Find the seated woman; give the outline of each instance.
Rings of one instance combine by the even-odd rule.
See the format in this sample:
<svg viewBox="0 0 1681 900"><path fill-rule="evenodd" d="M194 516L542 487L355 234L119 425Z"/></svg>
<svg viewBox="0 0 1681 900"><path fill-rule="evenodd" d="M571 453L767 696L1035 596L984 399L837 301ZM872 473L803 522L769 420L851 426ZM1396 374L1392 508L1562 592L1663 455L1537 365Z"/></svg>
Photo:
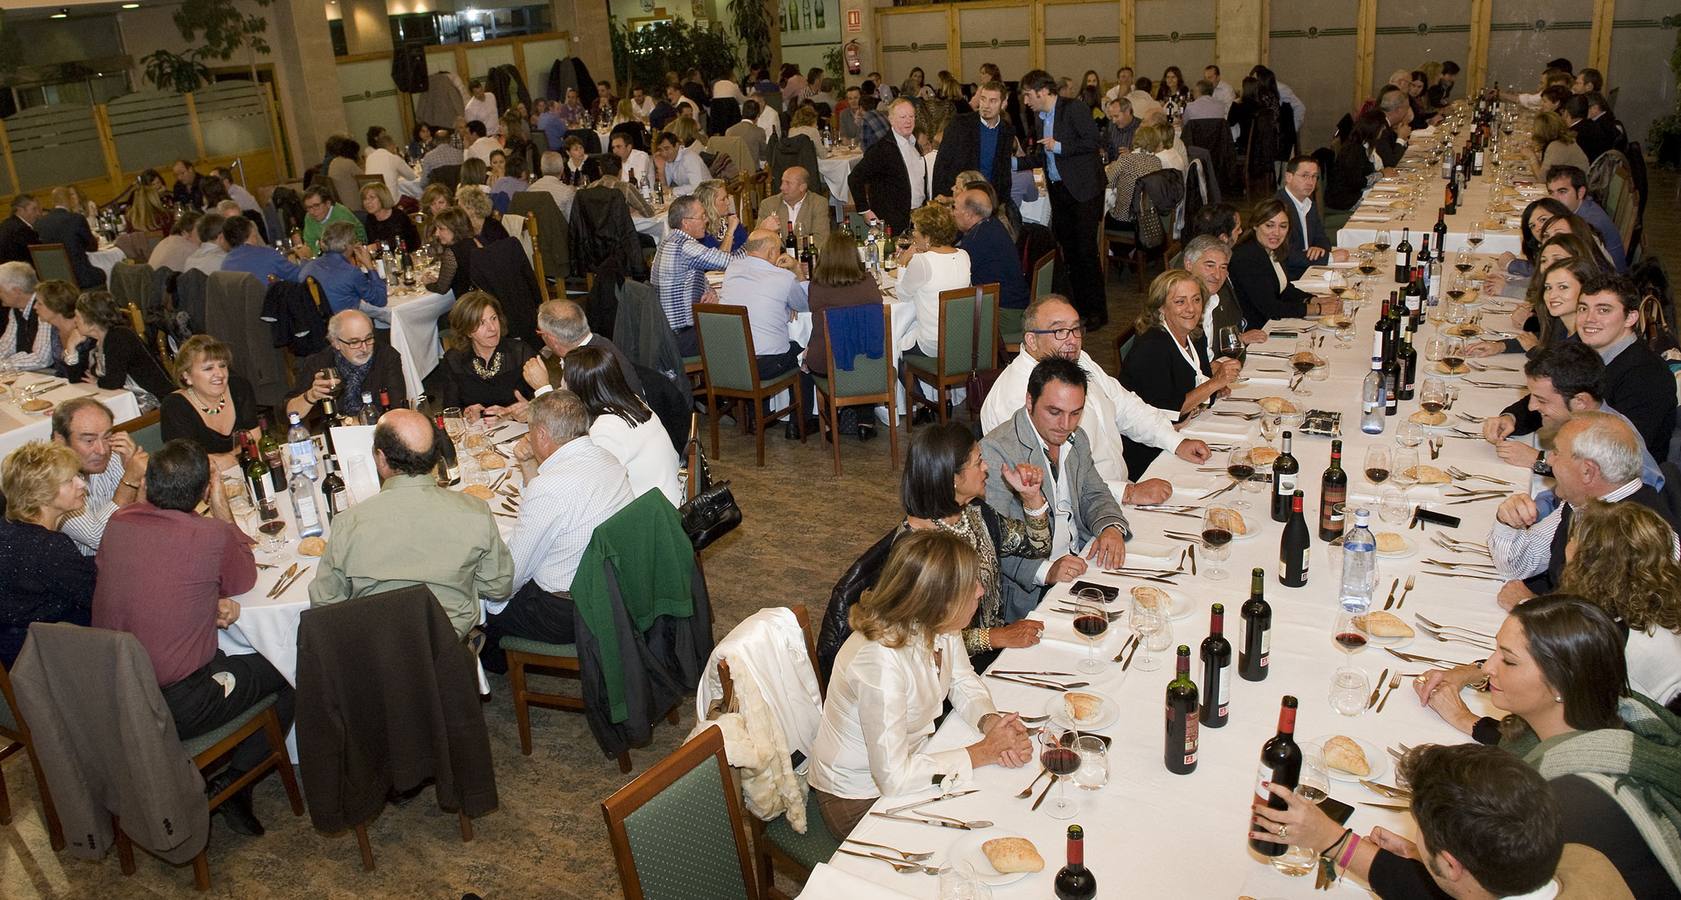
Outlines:
<svg viewBox="0 0 1681 900"><path fill-rule="evenodd" d="M999 557L1048 558L1051 544L1049 511L1041 487L1044 473L1028 465L1001 473L1008 485L1022 498L1026 521L1004 517L984 501L989 474L978 443L967 426L950 422L926 426L913 433L901 482L901 499L906 511L903 531L935 530L953 533L964 539L978 555L982 595L973 619L963 629L964 644L981 670L1005 647L1023 647L1037 644L1044 624L1030 619L1009 623L1003 617L999 584Z"/></svg>
<svg viewBox="0 0 1681 900"><path fill-rule="evenodd" d="M175 369L181 389L160 397L161 431L164 442L180 438L193 440L210 456L213 470L218 471L237 464L237 436L241 431L257 438L257 406L253 388L248 380L230 372L231 351L226 344L207 335L194 335L182 345L175 358Z"/></svg>
<svg viewBox="0 0 1681 900"><path fill-rule="evenodd" d="M676 507L685 501L678 478L680 462L669 433L647 405L626 382L616 359L607 351L595 346L583 346L570 351L565 358L564 377L566 388L578 395L590 413L591 421L589 432L591 439L618 459L627 471L632 491L638 496L656 488Z"/></svg>
<svg viewBox="0 0 1681 900"><path fill-rule="evenodd" d="M1484 341L1468 346L1465 353L1469 356L1484 356L1499 352L1529 352L1543 344L1542 326L1551 306L1553 319L1561 319L1567 312L1570 322L1574 321L1574 308L1565 305L1574 303L1580 292L1555 296L1552 305L1546 301L1546 272L1556 264L1580 259L1590 261L1577 271L1573 283L1579 286L1588 273L1600 270L1588 243L1573 235L1565 234L1547 238L1536 255L1536 265L1542 275L1521 280L1528 285L1524 296L1525 302L1512 310L1511 323L1522 331L1516 336L1497 342ZM1568 332L1550 331L1548 340L1552 340L1574 331L1572 327Z"/></svg>
<svg viewBox="0 0 1681 900"><path fill-rule="evenodd" d="M969 286L971 282L970 258L967 252L955 246L958 235L957 227L950 210L939 204L930 204L911 211L912 229L910 246L899 252L897 259L901 270L894 313L896 317L908 314L915 316L915 348L924 355L935 358L938 354L939 320L939 295L942 291Z"/></svg>
<svg viewBox="0 0 1681 900"><path fill-rule="evenodd" d="M1016 713L998 713L986 686L974 672L957 633L973 618L982 592L979 557L967 542L953 534L929 530L906 535L895 544L877 581L850 613L851 634L837 655L812 756L809 778L824 823L836 838L848 836L878 798L925 790L934 778L951 773L968 780L976 767L990 765L1021 766L1033 757L1029 738ZM981 731L982 738L967 747L931 752L927 747L948 698L954 715Z"/></svg>
<svg viewBox="0 0 1681 900"><path fill-rule="evenodd" d="M110 292L102 290L84 292L76 302L76 325L79 333L92 341L82 362L81 380L107 390L126 389L136 394L142 412L158 408L159 398L171 393L173 387L165 371L140 336L133 331L130 317L119 308Z"/></svg>
<svg viewBox="0 0 1681 900"><path fill-rule="evenodd" d="M803 135L810 139L814 148L821 154L824 146L818 126L818 113L814 106L806 103L794 111L791 116L788 137Z"/></svg>
<svg viewBox="0 0 1681 900"><path fill-rule="evenodd" d="M722 246L722 236L733 227L734 235L731 247L742 247L747 238L747 231L732 206L732 198L724 181L717 179L707 179L695 187L694 194L706 215L707 227L705 236L700 239L700 244L715 249Z"/></svg>
<svg viewBox="0 0 1681 900"><path fill-rule="evenodd" d="M1355 122L1350 134L1342 143L1335 156L1324 188L1324 199L1327 221L1328 230L1346 220L1346 215L1358 205L1364 193L1378 177L1383 167L1375 148L1385 128L1386 121L1382 113L1374 109L1361 114Z"/></svg>
<svg viewBox="0 0 1681 900"><path fill-rule="evenodd" d="M1155 278L1150 287L1142 314L1136 322L1136 335L1122 374L1127 387L1152 406L1182 415L1195 409L1213 396L1224 396L1241 370L1240 360L1229 358L1210 361L1202 330L1206 291L1201 281L1184 269L1170 269ZM1128 450L1138 447L1136 462L1132 451L1127 454L1128 471L1143 472L1160 450L1128 441Z"/></svg>
<svg viewBox="0 0 1681 900"><path fill-rule="evenodd" d="M426 285L427 290L434 293L454 292L457 299L465 296L472 288L469 266L471 250L485 245L475 234L470 218L461 208L452 206L435 215L431 224L434 240L440 245L438 274L436 279Z"/></svg>
<svg viewBox="0 0 1681 900"><path fill-rule="evenodd" d="M1672 556L1672 531L1660 516L1640 504L1594 501L1576 508L1565 549L1566 560L1559 591L1580 596L1606 610L1627 633L1625 651L1631 689L1660 703L1674 706L1681 697L1681 567Z"/></svg>
<svg viewBox="0 0 1681 900"><path fill-rule="evenodd" d="M382 182L363 187L360 194L362 207L367 215L365 226L369 244L386 244L395 250L400 244L410 250L418 249L420 245L419 235L415 225L407 213L397 208L389 190Z"/></svg>
<svg viewBox="0 0 1681 900"><path fill-rule="evenodd" d="M456 189L466 186L488 187L490 174L490 162L476 157L467 157L460 164Z"/></svg>
<svg viewBox="0 0 1681 900"><path fill-rule="evenodd" d="M1562 115L1555 112L1540 112L1535 117L1531 133L1533 148L1531 157L1532 171L1542 174L1554 166L1575 166L1585 173L1589 170L1589 161L1585 152L1576 142L1576 134L1565 121Z"/></svg>
<svg viewBox="0 0 1681 900"><path fill-rule="evenodd" d="M458 207L465 212L472 225L473 233L486 245L508 237L508 233L497 217L492 200L483 187L463 185L456 190L456 200Z"/></svg>
<svg viewBox="0 0 1681 900"><path fill-rule="evenodd" d="M1163 169L1162 161L1157 154L1165 144L1164 128L1154 125L1140 125L1134 134L1131 152L1119 154L1105 169L1106 180L1111 192L1113 207L1107 211L1110 218L1117 223L1128 223L1135 220L1131 200L1139 177Z"/></svg>
<svg viewBox="0 0 1681 900"><path fill-rule="evenodd" d="M1529 278L1535 273L1537 255L1545 239L1542 231L1554 216L1570 215L1570 210L1561 202L1548 196L1528 203L1521 215L1520 255L1505 251L1496 258L1493 272L1484 277L1483 292L1510 297L1524 297Z"/></svg>
<svg viewBox="0 0 1681 900"><path fill-rule="evenodd" d="M1289 283L1281 264L1288 251L1287 237L1291 228L1296 227L1282 200L1272 197L1260 202L1243 221L1249 227L1232 252L1228 275L1249 328L1263 328L1268 321L1280 318L1296 318L1340 311L1340 303L1335 298L1315 297Z"/></svg>
<svg viewBox="0 0 1681 900"><path fill-rule="evenodd" d="M561 180L566 184L580 188L585 187L602 177L599 165L590 157L586 146L581 138L569 135L564 142L564 158Z"/></svg>
<svg viewBox="0 0 1681 900"><path fill-rule="evenodd" d="M485 291L473 290L461 295L448 314L452 335L443 359L445 377L441 394L444 405L461 407L468 421L476 421L483 416L500 418L509 416L515 407L525 402L522 372L527 361L536 357L535 352L519 338L505 334L502 307L495 297Z"/></svg>
<svg viewBox="0 0 1681 900"><path fill-rule="evenodd" d="M53 366L55 373L72 381L80 381L87 364L87 352L92 346L92 341L78 330L75 318L76 301L80 291L75 284L58 279L38 281L34 295L38 317L42 323L53 328L57 335L59 352Z"/></svg>
<svg viewBox="0 0 1681 900"><path fill-rule="evenodd" d="M82 555L74 541L59 530L63 521L81 511L88 491L78 455L68 447L38 440L17 448L0 463L0 489L6 499L4 519L0 521L0 664L9 669L14 664L32 622L64 622L89 626L96 573L94 557Z"/></svg>

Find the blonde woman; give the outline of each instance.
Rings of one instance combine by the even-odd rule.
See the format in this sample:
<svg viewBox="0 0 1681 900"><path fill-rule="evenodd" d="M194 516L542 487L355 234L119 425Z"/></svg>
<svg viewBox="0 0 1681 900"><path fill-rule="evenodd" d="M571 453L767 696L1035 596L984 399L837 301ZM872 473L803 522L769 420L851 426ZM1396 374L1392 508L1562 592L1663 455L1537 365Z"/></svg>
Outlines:
<svg viewBox="0 0 1681 900"><path fill-rule="evenodd" d="M478 238L486 245L509 236L505 229L495 214L493 202L483 187L475 185L463 185L457 188L456 199L457 206L466 213Z"/></svg>
<svg viewBox="0 0 1681 900"><path fill-rule="evenodd" d="M180 389L161 397L161 429L164 442L181 437L194 441L210 456L213 469L217 471L237 464L237 439L241 432L257 438L257 404L252 385L244 377L230 373L231 351L226 344L207 335L195 335L187 340L176 354L175 367Z"/></svg>
<svg viewBox="0 0 1681 900"><path fill-rule="evenodd" d="M967 252L955 246L958 233L951 211L941 204L929 204L911 212L912 226L911 245L899 254L898 263L902 270L897 292L900 305L894 313L907 308L914 311L916 347L923 354L931 357L938 356L939 316L939 295L942 291L969 286L971 282L971 261Z"/></svg>
<svg viewBox="0 0 1681 900"><path fill-rule="evenodd" d="M365 227L369 245L386 244L395 249L400 243L412 250L418 248L420 242L418 231L407 213L397 207L390 191L384 183L375 183L362 187L360 197L362 207L367 216Z"/></svg>
<svg viewBox="0 0 1681 900"><path fill-rule="evenodd" d="M1207 298L1206 289L1198 278L1185 269L1170 269L1157 276L1150 286L1143 311L1136 324L1137 334L1123 374L1128 388L1154 407L1183 414L1197 408L1211 396L1225 396L1242 368L1236 359L1209 360L1202 332L1203 313Z"/></svg>
<svg viewBox="0 0 1681 900"><path fill-rule="evenodd" d="M1577 167L1584 172L1589 171L1589 161L1586 154L1576 141L1576 134L1566 123L1563 116L1555 112L1540 112L1535 117L1531 134L1533 145L1532 169L1536 172L1544 172L1554 166L1564 165Z"/></svg>
<svg viewBox="0 0 1681 900"><path fill-rule="evenodd" d="M732 200L724 180L710 179L699 183L694 192L694 196L701 205L707 220L707 231L700 243L713 249L722 246L722 236L733 229L734 239L729 246L741 247L747 238L747 232L732 207Z"/></svg>
<svg viewBox="0 0 1681 900"><path fill-rule="evenodd" d="M987 688L972 669L960 632L974 617L982 591L979 556L961 537L944 531L926 530L907 532L896 541L877 582L850 612L852 633L837 654L808 777L825 824L837 838L848 835L880 796L902 795L925 789L934 779L951 773L967 781L975 768L988 765L1021 766L1033 757L1026 731L1015 713L998 713ZM966 747L931 752L927 746L948 699L954 715L978 729L983 737Z"/></svg>
<svg viewBox="0 0 1681 900"><path fill-rule="evenodd" d="M82 556L73 540L59 530L63 522L83 508L88 490L78 455L68 447L38 440L17 448L0 463L0 487L7 499L5 518L0 524L0 663L10 668L21 649L31 622L67 622L84 626L90 624L92 595L97 577L93 557Z"/></svg>
<svg viewBox="0 0 1681 900"><path fill-rule="evenodd" d="M1594 501L1575 509L1565 550L1566 562L1557 591L1580 596L1605 610L1628 629L1626 652L1630 687L1664 705L1681 695L1681 566L1673 557L1673 532L1659 514L1637 503L1609 503Z"/></svg>

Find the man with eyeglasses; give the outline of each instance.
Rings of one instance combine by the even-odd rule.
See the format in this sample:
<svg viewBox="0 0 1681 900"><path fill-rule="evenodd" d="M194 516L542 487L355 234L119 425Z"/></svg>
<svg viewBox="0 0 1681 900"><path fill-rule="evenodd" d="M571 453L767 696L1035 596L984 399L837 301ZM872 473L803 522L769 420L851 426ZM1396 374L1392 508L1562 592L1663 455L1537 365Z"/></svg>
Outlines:
<svg viewBox="0 0 1681 900"><path fill-rule="evenodd" d="M1283 264L1287 276L1293 280L1299 278L1310 266L1327 263L1327 258L1338 261L1347 260L1347 250L1332 250L1315 195L1319 184L1320 166L1313 156L1299 155L1289 161L1278 197L1292 213L1291 227L1287 237L1289 253Z"/></svg>
<svg viewBox="0 0 1681 900"><path fill-rule="evenodd" d="M1175 453L1179 457L1200 464L1210 459L1211 451L1204 441L1182 437L1174 427L1174 414L1150 405L1123 386L1083 351L1084 330L1079 313L1066 299L1054 293L1027 306L1021 352L999 375L984 403L981 414L982 431L988 433L1023 408L1029 379L1039 360L1055 356L1075 362L1088 374L1088 393L1079 427L1087 437L1095 467L1118 503L1146 505L1165 502L1172 494L1172 485L1163 479L1130 480L1122 438Z"/></svg>
<svg viewBox="0 0 1681 900"><path fill-rule="evenodd" d="M364 226L347 207L334 201L332 194L328 188L318 185L307 189L304 195L304 207L306 214L301 232L293 232L294 247L303 255L313 255L320 252L320 241L327 226L334 222L347 222L353 226L358 244L367 244L367 236Z"/></svg>
<svg viewBox="0 0 1681 900"><path fill-rule="evenodd" d="M286 403L287 413L295 412L307 420L313 416L322 400L333 398L339 415L358 415L362 409L362 393L369 393L377 402L383 391L393 408L406 406L407 400L400 356L388 343L377 341L372 320L359 310L348 310L335 314L328 322L329 346L298 361L294 381L299 387ZM339 389L335 394L329 380L320 377L321 371L334 369L339 377Z"/></svg>
<svg viewBox="0 0 1681 900"><path fill-rule="evenodd" d="M661 306L676 337L679 351L685 356L699 355L699 341L694 326L693 304L701 302L709 292L706 272L724 270L733 258L742 255L744 247L734 246L735 235L733 229L726 234L719 248L711 248L701 243L708 227L702 204L691 195L683 195L672 203L667 214L668 232L659 245L651 269L650 283L659 291ZM761 220L760 227L779 234L782 226L779 218L774 215Z"/></svg>

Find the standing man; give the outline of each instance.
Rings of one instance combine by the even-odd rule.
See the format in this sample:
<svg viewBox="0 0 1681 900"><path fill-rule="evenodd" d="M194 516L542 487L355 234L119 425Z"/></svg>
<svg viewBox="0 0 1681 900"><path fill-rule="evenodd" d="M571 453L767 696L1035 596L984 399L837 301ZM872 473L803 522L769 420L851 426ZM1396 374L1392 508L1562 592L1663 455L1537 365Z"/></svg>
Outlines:
<svg viewBox="0 0 1681 900"><path fill-rule="evenodd" d="M1044 70L1034 69L1022 77L1021 87L1025 104L1038 115L1029 118L1028 132L1034 136L1035 156L1042 161L1051 201L1053 231L1069 270L1074 303L1089 331L1103 327L1108 321L1106 291L1097 255L1103 208L1105 181L1099 151L1100 142L1094 120L1083 103L1058 96L1056 80Z"/></svg>
<svg viewBox="0 0 1681 900"><path fill-rule="evenodd" d="M70 193L65 187L56 187L51 192L53 208L38 218L34 224L41 242L61 244L67 252L76 284L84 290L103 286L106 281L106 273L89 261L88 253L98 249L98 243L83 213L68 208Z"/></svg>
<svg viewBox="0 0 1681 900"><path fill-rule="evenodd" d="M495 135L500 133L500 123L498 105L496 97L487 93L482 79L473 79L470 84L471 98L465 103L463 115L470 122L476 121L482 125L485 135Z"/></svg>
<svg viewBox="0 0 1681 900"><path fill-rule="evenodd" d="M1236 99L1236 93L1229 83L1225 83L1222 79L1220 69L1218 65L1211 64L1204 67L1204 80L1208 81L1212 87L1211 97L1222 105L1222 108L1228 112Z"/></svg>
<svg viewBox="0 0 1681 900"><path fill-rule="evenodd" d="M13 262L33 263L27 247L42 242L33 225L42 213L39 203L32 195L20 194L12 202L12 215L0 224L0 263Z"/></svg>
<svg viewBox="0 0 1681 900"><path fill-rule="evenodd" d="M960 114L947 128L937 154L931 183L936 194L950 189L959 173L969 170L979 170L992 185L1000 199L1011 197L1012 179L1011 159L1015 144L1014 128L1003 118L1004 88L999 82L985 82L976 89L973 100L974 112Z"/></svg>
<svg viewBox="0 0 1681 900"><path fill-rule="evenodd" d="M809 175L803 167L791 166L784 171L780 185L780 193L765 199L758 210L760 220L775 215L783 223L791 223L795 233L803 240L807 236L816 236L820 249L828 237L831 229L829 206L821 196L815 197L809 192Z"/></svg>
<svg viewBox="0 0 1681 900"><path fill-rule="evenodd" d="M755 171L762 167L767 137L766 131L755 123L762 109L758 100L748 99L741 104L742 120L724 129L725 136L742 140L746 146Z"/></svg>
<svg viewBox="0 0 1681 900"><path fill-rule="evenodd" d="M1327 263L1327 257L1339 261L1347 258L1347 250L1331 250L1316 197L1320 177L1319 164L1313 156L1299 155L1287 162L1283 184L1277 197L1284 202L1292 221L1287 237L1288 255L1283 263L1287 278L1298 279L1310 266Z"/></svg>
<svg viewBox="0 0 1681 900"><path fill-rule="evenodd" d="M910 212L926 203L927 174L925 161L915 142L916 111L913 102L901 98L890 105L887 118L891 130L887 137L869 145L847 179L855 206L866 220L880 220L897 232L908 235L910 227Z"/></svg>

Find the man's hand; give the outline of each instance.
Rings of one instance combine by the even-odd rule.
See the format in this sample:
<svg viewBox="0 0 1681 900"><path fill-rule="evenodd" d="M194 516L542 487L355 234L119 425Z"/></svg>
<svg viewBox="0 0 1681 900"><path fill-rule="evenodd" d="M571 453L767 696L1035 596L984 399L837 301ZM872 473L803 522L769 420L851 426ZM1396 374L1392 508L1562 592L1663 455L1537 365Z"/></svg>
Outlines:
<svg viewBox="0 0 1681 900"><path fill-rule="evenodd" d="M1483 436L1489 443L1499 443L1512 435L1516 427L1516 418L1509 414L1502 414L1486 419L1483 425Z"/></svg>
<svg viewBox="0 0 1681 900"><path fill-rule="evenodd" d="M534 356L525 363L522 369L522 375L527 384L534 390L550 386L550 379L548 370L544 359L539 356Z"/></svg>
<svg viewBox="0 0 1681 900"><path fill-rule="evenodd" d="M465 421L472 423L478 423L485 414L485 406L482 404L471 404L462 410Z"/></svg>
<svg viewBox="0 0 1681 900"><path fill-rule="evenodd" d="M111 452L121 458L124 472L124 480L137 481L144 476L149 458L147 452L136 445L129 434L125 432L115 432L109 440Z"/></svg>
<svg viewBox="0 0 1681 900"><path fill-rule="evenodd" d="M311 386L306 392L306 398L312 405L332 395L331 381L317 373L313 378Z"/></svg>
<svg viewBox="0 0 1681 900"><path fill-rule="evenodd" d="M1463 349L1464 356L1470 358L1478 358L1496 355L1503 352L1505 348L1502 342L1483 340L1485 341L1476 341L1467 345Z"/></svg>
<svg viewBox="0 0 1681 900"><path fill-rule="evenodd" d="M218 628L226 629L238 620L240 612L240 605L235 601L229 598L218 598L215 621Z"/></svg>
<svg viewBox="0 0 1681 900"><path fill-rule="evenodd" d="M1198 464L1204 463L1211 458L1212 452L1206 442L1198 439L1187 438L1181 441L1175 449L1175 455L1180 458Z"/></svg>
<svg viewBox="0 0 1681 900"><path fill-rule="evenodd" d="M522 463L534 460L534 452L530 444L529 434L519 438L512 446L512 452L515 460Z"/></svg>
<svg viewBox="0 0 1681 900"><path fill-rule="evenodd" d="M1321 259L1325 257L1327 253L1325 248L1317 246L1311 246L1306 249L1305 254L1306 258L1311 261Z"/></svg>
<svg viewBox="0 0 1681 900"><path fill-rule="evenodd" d="M1124 489L1123 502L1132 505L1154 505L1162 503L1172 496L1172 484L1164 479L1155 478L1131 483ZM1119 538L1118 530L1106 529L1103 536L1113 534ZM1124 548L1124 539L1121 544Z"/></svg>
<svg viewBox="0 0 1681 900"><path fill-rule="evenodd" d="M1339 248L1331 251L1332 260L1336 262L1347 262L1350 258L1350 252L1346 249Z"/></svg>
<svg viewBox="0 0 1681 900"><path fill-rule="evenodd" d="M1507 269L1517 258L1515 254L1509 251L1504 251L1495 260L1494 264L1496 268L1503 271Z"/></svg>
<svg viewBox="0 0 1681 900"><path fill-rule="evenodd" d="M207 491L206 502L213 517L230 523L234 521L223 486L222 478L217 467L213 461L211 475Z"/></svg>
<svg viewBox="0 0 1681 900"><path fill-rule="evenodd" d="M755 226L755 230L766 230L782 234L783 230L782 222L779 214L773 213L758 220ZM867 211L866 218L870 215Z"/></svg>
<svg viewBox="0 0 1681 900"><path fill-rule="evenodd" d="M1057 153L1059 145L1055 138L1046 136L1041 138L1036 141L1046 153Z"/></svg>
<svg viewBox="0 0 1681 900"><path fill-rule="evenodd" d="M1521 580L1515 579L1505 583L1498 592L1496 599L1501 608L1508 612L1537 595Z"/></svg>
<svg viewBox="0 0 1681 900"><path fill-rule="evenodd" d="M1528 494L1518 493L1509 496L1499 507L1496 514L1497 521L1514 528L1523 529L1533 525L1539 520L1538 509L1532 498Z"/></svg>
<svg viewBox="0 0 1681 900"><path fill-rule="evenodd" d="M521 422L525 422L529 412L529 401L516 389L515 394L515 403L504 406L491 406L483 408L483 416L488 419L510 419Z"/></svg>
<svg viewBox="0 0 1681 900"><path fill-rule="evenodd" d="M1241 344L1248 345L1259 343L1264 343L1268 337L1267 333L1262 329L1251 329L1243 332L1240 337Z"/></svg>
<svg viewBox="0 0 1681 900"><path fill-rule="evenodd" d="M1511 465L1531 470L1541 455L1539 450L1521 441L1505 440L1495 444L1495 452L1501 460Z"/></svg>
<svg viewBox="0 0 1681 900"><path fill-rule="evenodd" d="M1125 561L1125 539L1119 528L1110 527L1103 530L1087 549L1086 558L1100 568L1119 568ZM1161 495L1164 500L1171 494L1171 486L1163 482L1165 492Z"/></svg>
<svg viewBox="0 0 1681 900"><path fill-rule="evenodd" d="M1085 561L1075 554L1068 554L1055 561L1051 566L1047 575L1047 583L1052 584L1069 582L1085 573L1088 567Z"/></svg>

